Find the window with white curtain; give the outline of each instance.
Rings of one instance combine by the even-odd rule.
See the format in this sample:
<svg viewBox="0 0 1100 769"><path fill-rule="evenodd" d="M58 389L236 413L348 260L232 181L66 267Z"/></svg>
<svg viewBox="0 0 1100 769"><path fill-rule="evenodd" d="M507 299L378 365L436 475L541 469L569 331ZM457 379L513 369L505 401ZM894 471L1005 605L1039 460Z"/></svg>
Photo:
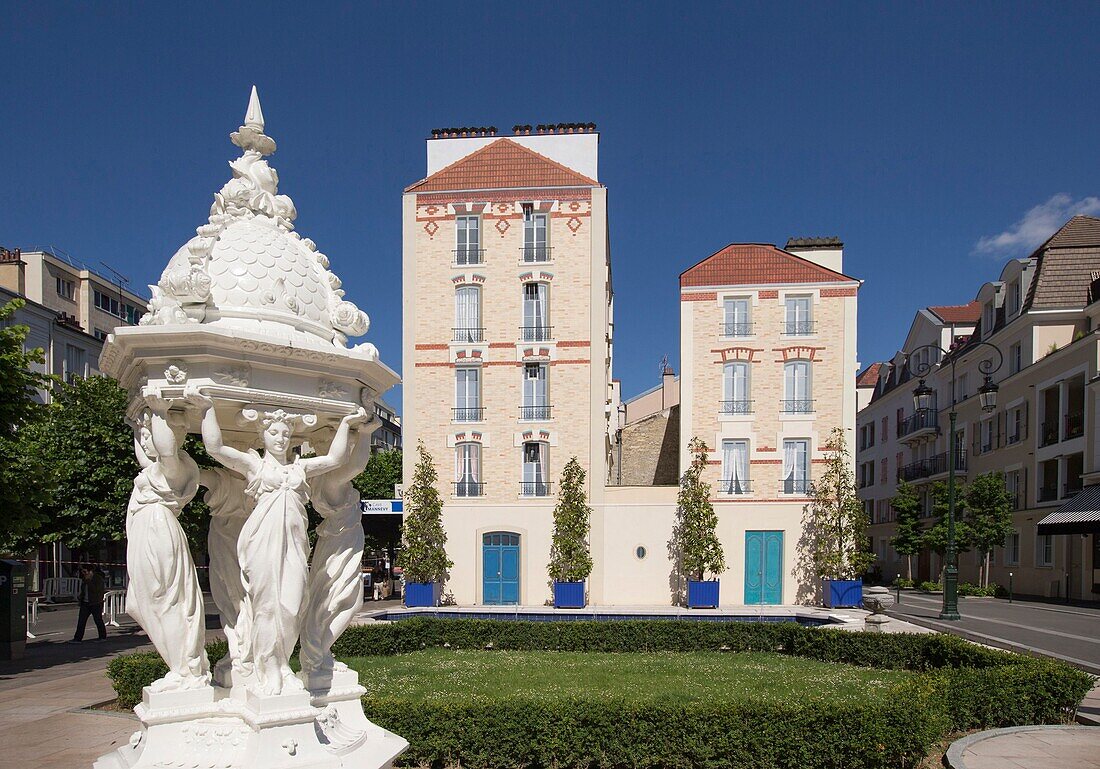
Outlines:
<svg viewBox="0 0 1100 769"><path fill-rule="evenodd" d="M548 296L548 283L532 282L523 284L523 318L522 341L545 341L550 339Z"/></svg>
<svg viewBox="0 0 1100 769"><path fill-rule="evenodd" d="M782 411L788 413L809 413L813 411L813 405L811 389L811 370L809 361L789 361L784 366L784 398Z"/></svg>
<svg viewBox="0 0 1100 769"><path fill-rule="evenodd" d="M731 337L748 336L753 332L750 317L750 301L746 298L726 298L723 303L724 322L723 327L723 335Z"/></svg>
<svg viewBox="0 0 1100 769"><path fill-rule="evenodd" d="M782 493L791 494L803 494L808 491L809 481L809 441L805 439L783 440Z"/></svg>
<svg viewBox="0 0 1100 769"><path fill-rule="evenodd" d="M744 494L751 491L749 473L748 442L739 440L723 440L722 445L722 478L720 482L720 491L729 494Z"/></svg>
<svg viewBox="0 0 1100 769"><path fill-rule="evenodd" d="M724 365L723 370L723 399L721 413L728 414L738 414L751 413L751 402L749 388L749 364L745 362L732 362Z"/></svg>
<svg viewBox="0 0 1100 769"><path fill-rule="evenodd" d="M66 344L64 364L65 365L64 376L65 381L72 383L75 379L85 377L87 373L86 358L86 353L84 349L76 346Z"/></svg>
<svg viewBox="0 0 1100 769"><path fill-rule="evenodd" d="M480 237L480 217L476 215L456 216L456 239L455 262L460 265L475 265L481 263Z"/></svg>
<svg viewBox="0 0 1100 769"><path fill-rule="evenodd" d="M546 481L547 475L547 445L539 442L527 442L522 445L522 474L521 493L525 496L545 496L549 494L549 485Z"/></svg>
<svg viewBox="0 0 1100 769"><path fill-rule="evenodd" d="M547 243L548 217L546 213L534 213L532 204L524 204L524 233L523 262L543 262L549 260L549 249Z"/></svg>
<svg viewBox="0 0 1100 769"><path fill-rule="evenodd" d="M467 342L478 342L483 341L483 331L480 320L480 289L476 286L460 286L456 291L454 341Z"/></svg>
<svg viewBox="0 0 1100 769"><path fill-rule="evenodd" d="M457 367L455 371L456 384L455 389L455 421L463 422L472 421L481 421L483 414L480 399L480 367Z"/></svg>
<svg viewBox="0 0 1100 769"><path fill-rule="evenodd" d="M544 363L525 363L523 369L523 383L521 411L521 419L530 420L541 420L550 418L550 408L548 394L548 365Z"/></svg>
<svg viewBox="0 0 1100 769"><path fill-rule="evenodd" d="M481 496L482 486L480 479L480 443L464 442L456 444L455 496L466 497Z"/></svg>
<svg viewBox="0 0 1100 769"><path fill-rule="evenodd" d="M813 324L811 316L811 296L786 296L785 301L785 335L808 335L813 333Z"/></svg>

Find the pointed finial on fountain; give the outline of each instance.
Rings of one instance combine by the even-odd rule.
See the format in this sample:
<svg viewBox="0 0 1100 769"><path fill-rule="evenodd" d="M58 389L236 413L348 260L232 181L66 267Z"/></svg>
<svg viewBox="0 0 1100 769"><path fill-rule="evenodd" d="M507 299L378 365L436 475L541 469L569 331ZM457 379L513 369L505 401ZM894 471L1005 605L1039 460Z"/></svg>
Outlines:
<svg viewBox="0 0 1100 769"><path fill-rule="evenodd" d="M256 86L253 84L243 125L237 131L230 134L231 139L234 144L247 152L252 151L264 155L274 154L276 147L274 140L264 134L264 119Z"/></svg>

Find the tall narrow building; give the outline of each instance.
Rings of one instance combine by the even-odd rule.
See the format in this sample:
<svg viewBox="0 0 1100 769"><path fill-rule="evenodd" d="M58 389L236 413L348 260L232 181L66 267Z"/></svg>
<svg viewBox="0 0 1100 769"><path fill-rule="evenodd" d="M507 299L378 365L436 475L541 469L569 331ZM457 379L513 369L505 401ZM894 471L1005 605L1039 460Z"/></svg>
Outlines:
<svg viewBox="0 0 1100 769"><path fill-rule="evenodd" d="M403 198L403 400L404 484L411 484L419 441L434 458L444 496L444 519L453 566L447 588L459 604L542 604L550 595L546 574L559 476L568 459L575 455L587 471L588 502L598 508L603 504L612 427L612 296L606 189L598 180L598 134L591 123L516 128L513 136L497 137L495 129L448 129L433 131L427 142L427 177L407 188Z"/></svg>

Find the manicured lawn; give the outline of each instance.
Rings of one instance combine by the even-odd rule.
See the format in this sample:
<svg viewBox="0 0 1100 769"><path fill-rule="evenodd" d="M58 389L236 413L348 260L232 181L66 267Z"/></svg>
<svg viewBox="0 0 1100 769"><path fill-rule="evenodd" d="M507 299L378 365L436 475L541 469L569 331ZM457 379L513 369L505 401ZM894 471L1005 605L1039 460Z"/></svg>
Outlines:
<svg viewBox="0 0 1100 769"><path fill-rule="evenodd" d="M368 696L417 703L509 698L544 702L566 697L590 700L623 698L635 702L674 700L679 702L718 701L858 703L888 695L891 689L914 674L904 671L881 670L767 653L692 652L688 653L603 653L536 651L477 651L434 648L412 653L383 657L354 657L343 660L358 673Z"/></svg>

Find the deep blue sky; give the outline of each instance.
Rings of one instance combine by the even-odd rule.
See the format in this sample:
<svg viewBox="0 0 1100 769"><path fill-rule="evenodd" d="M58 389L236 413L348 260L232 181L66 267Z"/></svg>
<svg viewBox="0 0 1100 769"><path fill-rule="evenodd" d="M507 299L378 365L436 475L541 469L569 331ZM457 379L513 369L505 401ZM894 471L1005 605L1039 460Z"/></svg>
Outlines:
<svg viewBox="0 0 1100 769"><path fill-rule="evenodd" d="M0 245L56 247L90 263L107 262L141 286L155 281L167 259L205 221L212 194L229 178L226 162L237 154L226 135L241 123L251 83L258 84L269 132L280 146L272 162L299 210L298 229L318 242L354 299L372 316L371 339L389 364L400 370L400 194L424 173L424 140L432 127L551 122L596 122L601 132L600 177L609 188L616 309L616 372L628 396L655 384L662 354L678 368L678 272L733 240L783 243L791 235L840 235L846 243L845 270L866 281L860 295L859 352L863 364L892 355L918 306L969 301L1009 256L1022 255L1074 210L1100 211L1100 99L1100 5L1095 3L785 4L394 3L323 6L319 3L182 5L9 3L0 6L0 105L5 119L0 141Z"/></svg>

